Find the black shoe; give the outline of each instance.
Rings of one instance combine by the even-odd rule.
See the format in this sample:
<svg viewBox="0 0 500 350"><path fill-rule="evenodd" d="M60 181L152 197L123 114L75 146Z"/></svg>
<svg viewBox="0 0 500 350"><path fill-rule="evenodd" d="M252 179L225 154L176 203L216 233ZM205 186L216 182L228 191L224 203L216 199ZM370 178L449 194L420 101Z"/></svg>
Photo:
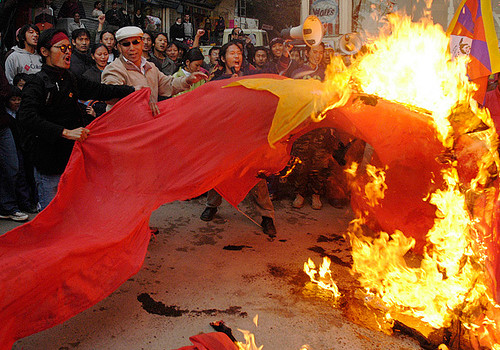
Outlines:
<svg viewBox="0 0 500 350"><path fill-rule="evenodd" d="M263 216L262 218L262 222L261 224L263 232L268 235L273 237L276 236L276 229L272 218Z"/></svg>
<svg viewBox="0 0 500 350"><path fill-rule="evenodd" d="M214 217L217 212L217 207L206 207L204 211L202 213L200 217L201 220L205 221L209 221L213 220Z"/></svg>

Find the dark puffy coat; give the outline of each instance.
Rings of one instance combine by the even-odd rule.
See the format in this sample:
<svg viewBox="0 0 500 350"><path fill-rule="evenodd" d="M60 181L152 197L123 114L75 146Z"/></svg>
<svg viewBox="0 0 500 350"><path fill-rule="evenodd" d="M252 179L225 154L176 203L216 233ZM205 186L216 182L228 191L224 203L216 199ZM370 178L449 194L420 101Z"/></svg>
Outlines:
<svg viewBox="0 0 500 350"><path fill-rule="evenodd" d="M105 101L115 98L121 98L134 91L134 87L126 86L106 85L90 81L67 70L43 65L40 72L30 76L23 90L23 97L18 113L18 117L21 128L23 148L29 155L35 166L40 173L48 175L62 174L69 159L75 141L66 139L62 137L63 128L70 130L85 126L88 122L84 111L79 107L78 99L86 100L93 99Z"/></svg>

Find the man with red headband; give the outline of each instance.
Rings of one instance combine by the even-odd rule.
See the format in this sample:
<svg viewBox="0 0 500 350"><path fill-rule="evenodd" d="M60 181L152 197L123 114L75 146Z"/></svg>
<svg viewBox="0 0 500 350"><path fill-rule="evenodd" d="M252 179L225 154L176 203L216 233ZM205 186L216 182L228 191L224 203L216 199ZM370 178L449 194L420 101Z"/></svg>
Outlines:
<svg viewBox="0 0 500 350"><path fill-rule="evenodd" d="M102 82L108 84L123 85L121 84L131 85L137 88L147 87L151 88L150 105L153 115L157 115L159 111L157 104L158 96L171 96L188 89L193 84L203 79L208 80L208 77L203 72L193 72L189 76L177 77L168 76L159 71L157 67L152 63L147 61L142 55L143 49L143 41L142 43L143 31L138 27L132 26L128 26L119 29L115 34L118 44L118 48L121 55L104 69L102 76Z"/></svg>
<svg viewBox="0 0 500 350"><path fill-rule="evenodd" d="M48 29L41 33L38 41L37 50L42 58L43 63L41 71L33 76L26 84L23 90L23 99L18 112L18 117L23 133L23 144L35 167L35 179L37 186L39 198L42 209L46 207L56 194L60 177L67 164L75 141L84 141L89 135L90 130L84 127L90 121L79 105L78 99L87 100L92 99L106 101L123 97L134 91L134 87L106 85L90 81L69 71L72 49L69 39L64 31L53 29Z"/></svg>

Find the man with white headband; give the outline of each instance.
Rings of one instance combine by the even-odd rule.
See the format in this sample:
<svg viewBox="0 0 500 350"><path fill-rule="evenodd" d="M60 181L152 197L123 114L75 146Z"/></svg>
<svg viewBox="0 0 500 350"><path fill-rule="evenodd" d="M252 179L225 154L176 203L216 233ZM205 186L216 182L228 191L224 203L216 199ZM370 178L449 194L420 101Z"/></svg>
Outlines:
<svg viewBox="0 0 500 350"><path fill-rule="evenodd" d="M121 54L119 58L110 63L104 70L102 76L102 82L106 84L123 85L131 85L136 88L149 87L151 90L150 105L153 115L157 115L159 111L157 104L158 96L171 96L188 89L193 84L203 79L208 80L208 77L204 73L198 72L194 72L188 76L175 78L171 76L168 76L159 71L157 67L142 56L143 48L143 41L142 43L143 31L138 27L132 26L128 26L119 29L115 34L118 44L118 48Z"/></svg>

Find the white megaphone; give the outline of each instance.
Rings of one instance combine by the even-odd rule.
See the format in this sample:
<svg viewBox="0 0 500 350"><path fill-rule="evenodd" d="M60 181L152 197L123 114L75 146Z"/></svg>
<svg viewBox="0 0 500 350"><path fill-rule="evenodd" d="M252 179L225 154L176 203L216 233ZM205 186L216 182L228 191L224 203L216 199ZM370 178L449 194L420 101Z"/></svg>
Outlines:
<svg viewBox="0 0 500 350"><path fill-rule="evenodd" d="M360 50L363 45L362 39L361 38L359 34L355 33L349 33L341 36L339 40L339 49L343 54L348 55L352 55L356 54Z"/></svg>
<svg viewBox="0 0 500 350"><path fill-rule="evenodd" d="M315 46L320 44L323 37L323 26L319 18L313 15L309 15L306 19L302 25L286 29L281 32L282 37L285 38L302 39L309 46Z"/></svg>

